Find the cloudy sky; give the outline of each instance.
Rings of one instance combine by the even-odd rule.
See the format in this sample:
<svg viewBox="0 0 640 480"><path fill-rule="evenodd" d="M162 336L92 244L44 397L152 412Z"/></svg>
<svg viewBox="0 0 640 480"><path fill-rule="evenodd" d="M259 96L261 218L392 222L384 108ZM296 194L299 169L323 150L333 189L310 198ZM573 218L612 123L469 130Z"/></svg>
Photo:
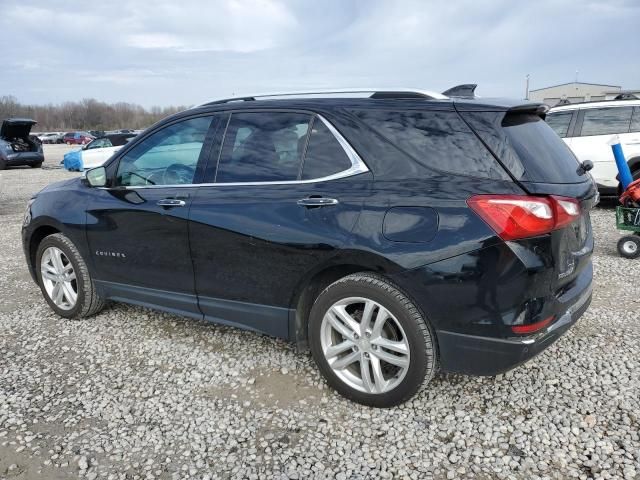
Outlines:
<svg viewBox="0 0 640 480"><path fill-rule="evenodd" d="M3 40L0 95L13 95L25 103L48 103L92 97L105 101L127 101L146 105L194 104L235 94L334 87L401 86L439 90L461 83L479 83L479 95L524 97L525 74L531 74L531 89L574 80L577 69L580 80L640 89L640 62L637 57L640 40L640 0L450 0L446 1L338 0L126 0L102 2L63 0L0 0L0 30Z"/></svg>

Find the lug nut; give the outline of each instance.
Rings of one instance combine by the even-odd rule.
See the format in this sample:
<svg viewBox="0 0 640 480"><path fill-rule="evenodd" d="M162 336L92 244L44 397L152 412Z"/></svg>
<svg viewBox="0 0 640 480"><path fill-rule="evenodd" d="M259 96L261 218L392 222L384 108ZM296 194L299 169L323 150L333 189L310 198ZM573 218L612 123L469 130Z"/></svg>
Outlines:
<svg viewBox="0 0 640 480"><path fill-rule="evenodd" d="M365 358L369 358L369 353L366 353L365 351L364 356Z"/></svg>
<svg viewBox="0 0 640 480"><path fill-rule="evenodd" d="M371 335L371 333L370 332L366 332L366 336L368 339Z"/></svg>
<svg viewBox="0 0 640 480"><path fill-rule="evenodd" d="M372 345L372 349L375 350L377 350L378 346L377 348L377 345Z"/></svg>
<svg viewBox="0 0 640 480"><path fill-rule="evenodd" d="M354 338L354 339L358 340L359 339L359 335L356 333L355 332L353 336Z"/></svg>

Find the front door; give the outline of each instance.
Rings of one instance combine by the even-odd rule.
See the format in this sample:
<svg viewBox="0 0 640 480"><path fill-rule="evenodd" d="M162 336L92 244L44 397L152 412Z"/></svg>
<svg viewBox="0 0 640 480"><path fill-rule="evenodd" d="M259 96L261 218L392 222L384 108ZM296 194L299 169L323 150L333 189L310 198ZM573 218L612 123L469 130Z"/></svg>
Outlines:
<svg viewBox="0 0 640 480"><path fill-rule="evenodd" d="M176 312L198 314L188 236L188 218L199 165L208 152L203 146L212 126L212 116L199 116L167 125L137 141L120 156L110 187L101 189L87 209L87 234L92 256L96 279L109 297L141 304L154 304Z"/></svg>
<svg viewBox="0 0 640 480"><path fill-rule="evenodd" d="M190 235L196 285L200 307L206 318L236 324L284 338L288 337L290 303L294 292L304 279L326 264L348 240L360 210L370 176L356 155L352 161L322 118L305 113L289 112L258 112L252 113L233 113L230 118L217 165L217 170L195 194L190 213Z"/></svg>

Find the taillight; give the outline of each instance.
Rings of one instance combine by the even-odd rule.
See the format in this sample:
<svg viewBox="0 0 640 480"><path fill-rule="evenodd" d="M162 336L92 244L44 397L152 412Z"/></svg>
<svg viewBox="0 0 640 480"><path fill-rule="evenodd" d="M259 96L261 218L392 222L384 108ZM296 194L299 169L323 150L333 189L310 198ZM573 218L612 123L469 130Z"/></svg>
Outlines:
<svg viewBox="0 0 640 480"><path fill-rule="evenodd" d="M510 327L512 331L517 334L529 334L534 333L542 329L548 325L554 320L555 316L551 316L541 321L534 323L526 325L514 325Z"/></svg>
<svg viewBox="0 0 640 480"><path fill-rule="evenodd" d="M467 200L468 205L504 240L514 240L542 235L563 227L580 217L580 207L578 202L574 199L556 196L486 195L476 195Z"/></svg>

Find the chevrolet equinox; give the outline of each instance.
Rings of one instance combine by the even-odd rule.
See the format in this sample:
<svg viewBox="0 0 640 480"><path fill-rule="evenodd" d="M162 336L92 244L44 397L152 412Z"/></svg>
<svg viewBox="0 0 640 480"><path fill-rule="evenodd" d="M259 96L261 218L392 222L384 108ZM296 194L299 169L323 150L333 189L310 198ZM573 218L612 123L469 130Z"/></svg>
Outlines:
<svg viewBox="0 0 640 480"><path fill-rule="evenodd" d="M389 407L408 400L440 370L490 376L507 370L537 355L571 327L585 311L591 299L593 239L588 212L598 200L594 181L568 148L545 122L546 107L538 103L477 98L470 87L453 88L443 94L411 90L363 91L255 96L211 102L166 118L132 140L103 165L75 178L49 185L29 201L21 237L29 269L49 306L61 317L76 318L96 315L107 301L120 301L246 329L289 340L303 350L308 348L329 385L349 399L372 406Z"/></svg>

